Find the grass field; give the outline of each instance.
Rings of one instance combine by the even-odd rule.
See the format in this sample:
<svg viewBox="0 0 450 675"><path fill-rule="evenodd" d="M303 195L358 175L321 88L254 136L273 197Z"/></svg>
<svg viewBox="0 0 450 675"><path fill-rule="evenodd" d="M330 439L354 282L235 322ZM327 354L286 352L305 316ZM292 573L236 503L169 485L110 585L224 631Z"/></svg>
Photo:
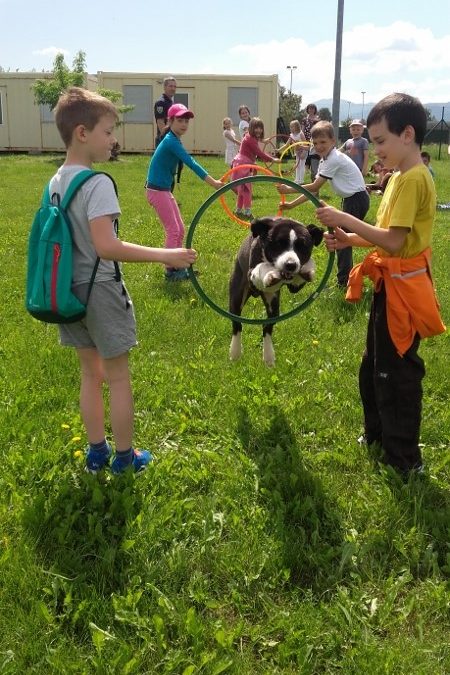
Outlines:
<svg viewBox="0 0 450 675"><path fill-rule="evenodd" d="M167 285L158 265L124 265L124 274L138 314L139 346L131 356L136 408L136 443L154 452L155 464L141 477L89 476L82 469L86 441L78 410L78 369L74 353L58 345L56 328L32 320L23 309L27 233L43 187L62 157L0 156L0 278L1 282L0 413L0 673L199 674L243 674L448 675L450 669L450 498L449 333L423 342L420 351L426 363L422 440L429 478L406 484L377 468L356 441L362 429L357 377L370 303L369 286L360 305L347 305L336 286L334 270L327 287L305 311L275 327L276 368L263 366L260 326L244 326L242 361L232 364L227 360L231 325L198 298L191 284ZM234 255L246 230L227 218L217 201L200 219L194 238L202 286L225 307L227 281ZM124 240L161 246L163 230L146 202L143 187L148 159L142 156L122 156L121 161L102 166L117 179L123 212L120 234ZM434 276L445 322L450 324L450 212L437 211L434 241ZM186 168L176 192L187 225L212 191ZM278 200L273 185L255 188L254 215L275 213ZM450 201L448 156L433 160L439 202ZM226 172L222 158L199 159L216 178ZM311 204L289 213L305 222L315 222ZM320 278L328 260L323 248L315 252ZM380 198L374 195L368 219L373 222ZM261 316L259 305L249 303L248 316ZM320 196L338 206L329 189ZM283 300L288 310L296 296Z"/></svg>

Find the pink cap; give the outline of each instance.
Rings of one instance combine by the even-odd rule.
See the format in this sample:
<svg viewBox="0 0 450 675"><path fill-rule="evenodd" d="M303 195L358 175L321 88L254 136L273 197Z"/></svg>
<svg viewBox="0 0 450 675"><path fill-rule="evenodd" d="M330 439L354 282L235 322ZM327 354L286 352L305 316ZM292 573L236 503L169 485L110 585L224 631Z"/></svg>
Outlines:
<svg viewBox="0 0 450 675"><path fill-rule="evenodd" d="M180 118L178 117L193 118L195 114L191 111L184 105L180 103L174 103L169 109L167 114L168 118L175 118L173 117Z"/></svg>
<svg viewBox="0 0 450 675"><path fill-rule="evenodd" d="M349 126L365 126L364 123L361 119L356 119L352 120Z"/></svg>

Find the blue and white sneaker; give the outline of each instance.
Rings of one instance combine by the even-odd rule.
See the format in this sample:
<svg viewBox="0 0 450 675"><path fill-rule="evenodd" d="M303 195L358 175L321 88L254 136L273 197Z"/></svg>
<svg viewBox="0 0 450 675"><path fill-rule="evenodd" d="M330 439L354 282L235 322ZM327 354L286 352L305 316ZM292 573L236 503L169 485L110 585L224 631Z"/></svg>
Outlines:
<svg viewBox="0 0 450 675"><path fill-rule="evenodd" d="M106 452L96 450L90 447L87 449L86 456L85 470L90 473L95 474L104 468L109 465L109 462L112 452L111 446L107 443L107 448Z"/></svg>
<svg viewBox="0 0 450 675"><path fill-rule="evenodd" d="M125 461L116 454L111 465L111 470L113 474L117 475L122 473L131 467L135 473L143 471L153 459L152 455L148 450L134 449L132 461L130 462Z"/></svg>
<svg viewBox="0 0 450 675"><path fill-rule="evenodd" d="M168 281L173 282L186 281L190 279L189 274L187 268L182 268L180 269L175 269L167 270L165 274L165 279Z"/></svg>

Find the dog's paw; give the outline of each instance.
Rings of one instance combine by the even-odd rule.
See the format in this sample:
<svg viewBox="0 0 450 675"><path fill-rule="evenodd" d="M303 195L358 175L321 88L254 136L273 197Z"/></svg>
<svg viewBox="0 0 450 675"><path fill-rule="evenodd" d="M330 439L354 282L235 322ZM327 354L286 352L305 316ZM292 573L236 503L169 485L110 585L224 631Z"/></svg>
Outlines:
<svg viewBox="0 0 450 675"><path fill-rule="evenodd" d="M242 354L242 348L241 335L239 334L237 335L233 335L230 345L229 352L229 357L231 361L235 361L239 360Z"/></svg>
<svg viewBox="0 0 450 675"><path fill-rule="evenodd" d="M313 281L315 276L316 268L314 261L310 258L300 269L299 275L304 281L309 282Z"/></svg>
<svg viewBox="0 0 450 675"><path fill-rule="evenodd" d="M292 293L297 293L305 286L307 282L304 280L298 280L294 283L288 284L287 286L288 290Z"/></svg>
<svg viewBox="0 0 450 675"><path fill-rule="evenodd" d="M263 360L266 366L270 367L274 367L275 363L275 351L273 345L272 339L270 335L265 335L263 341Z"/></svg>
<svg viewBox="0 0 450 675"><path fill-rule="evenodd" d="M315 270L302 272L304 271L302 269L299 276L305 281L303 282L311 282L314 280L315 274Z"/></svg>
<svg viewBox="0 0 450 675"><path fill-rule="evenodd" d="M269 288L278 284L282 281L281 277L278 271L276 270L272 270L266 274L263 279L263 285L265 288Z"/></svg>
<svg viewBox="0 0 450 675"><path fill-rule="evenodd" d="M263 262L254 267L249 274L249 280L254 287L260 291L264 291L268 289L273 289L277 284L281 284L281 277L278 271L273 266L271 263Z"/></svg>
<svg viewBox="0 0 450 675"><path fill-rule="evenodd" d="M264 282L263 278L261 274L261 265L257 265L256 267L252 269L249 273L249 281L253 287L260 291L263 290L263 286Z"/></svg>

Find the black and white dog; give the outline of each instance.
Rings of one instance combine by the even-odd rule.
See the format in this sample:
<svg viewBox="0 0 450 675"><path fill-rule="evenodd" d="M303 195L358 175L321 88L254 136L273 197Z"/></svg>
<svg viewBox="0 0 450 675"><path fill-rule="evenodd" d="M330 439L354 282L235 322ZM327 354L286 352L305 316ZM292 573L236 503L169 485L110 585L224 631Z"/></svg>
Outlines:
<svg viewBox="0 0 450 675"><path fill-rule="evenodd" d="M239 249L229 284L229 309L231 313L240 316L243 308L250 296L261 297L264 303L268 317L279 317L280 299L280 288L286 284L290 292L296 293L308 282L313 280L315 272L315 264L311 257L313 246L318 246L323 239L323 230L313 225L305 225L292 219L281 217L273 218L268 217L254 220L251 225L251 233L244 241ZM275 353L272 340L273 324L265 324L263 328L263 359L266 365L273 366L275 362ZM243 323L232 321L233 331L229 354L231 360L238 360L242 352L241 332Z"/></svg>

